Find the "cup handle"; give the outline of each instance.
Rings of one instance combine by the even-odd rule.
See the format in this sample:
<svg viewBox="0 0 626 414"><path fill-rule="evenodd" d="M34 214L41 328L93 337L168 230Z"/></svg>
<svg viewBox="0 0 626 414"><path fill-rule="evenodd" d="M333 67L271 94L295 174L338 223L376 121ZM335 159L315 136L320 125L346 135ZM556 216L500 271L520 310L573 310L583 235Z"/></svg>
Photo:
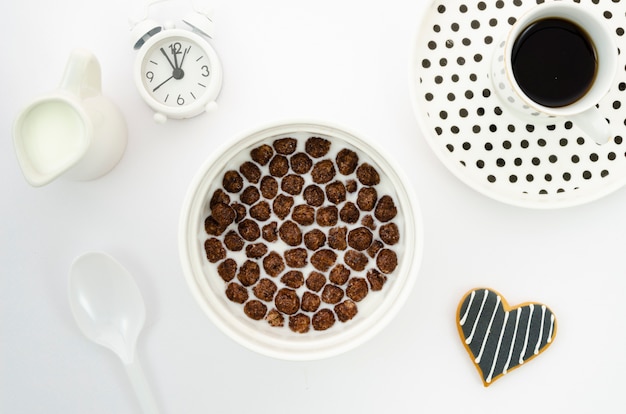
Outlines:
<svg viewBox="0 0 626 414"><path fill-rule="evenodd" d="M67 62L61 83L60 88L66 90L82 99L99 95L101 94L101 70L100 65L97 59L90 51L83 49L74 49Z"/></svg>
<svg viewBox="0 0 626 414"><path fill-rule="evenodd" d="M586 111L572 116L570 118L578 128L584 132L598 144L606 144L612 137L609 123L601 116L601 114L595 106Z"/></svg>

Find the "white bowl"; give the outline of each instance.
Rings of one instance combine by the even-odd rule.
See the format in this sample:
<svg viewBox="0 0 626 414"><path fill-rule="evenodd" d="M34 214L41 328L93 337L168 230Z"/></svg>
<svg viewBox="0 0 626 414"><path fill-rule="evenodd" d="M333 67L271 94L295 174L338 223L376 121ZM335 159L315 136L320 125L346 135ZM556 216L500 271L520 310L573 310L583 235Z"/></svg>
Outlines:
<svg viewBox="0 0 626 414"><path fill-rule="evenodd" d="M416 279L422 255L423 235L420 209L416 198L407 181L379 151L368 142L341 128L315 122L304 121L274 124L243 135L213 154L201 168L191 184L182 209L179 237L180 254L185 277L195 298L211 320L226 334L239 343L264 355L287 360L311 360L333 356L353 348L374 336L395 316L409 295ZM370 291L366 298L357 303L359 312L353 319L346 322L337 321L330 329L297 334L286 327L282 328L271 327L267 322L252 320L244 314L243 307L228 300L225 293L226 284L206 258L204 243L208 236L204 229L204 222L209 213L209 202L217 182L221 184L221 174L230 169L236 169L241 162L241 154L249 154L249 150L265 141L269 143L274 139L286 136L319 136L330 139L336 144L355 149L361 160L365 160L377 168L381 176L381 185L386 180L394 188L394 200L399 213L394 220L400 230L400 242L394 247L398 257L398 266L388 277L383 289L376 292Z"/></svg>

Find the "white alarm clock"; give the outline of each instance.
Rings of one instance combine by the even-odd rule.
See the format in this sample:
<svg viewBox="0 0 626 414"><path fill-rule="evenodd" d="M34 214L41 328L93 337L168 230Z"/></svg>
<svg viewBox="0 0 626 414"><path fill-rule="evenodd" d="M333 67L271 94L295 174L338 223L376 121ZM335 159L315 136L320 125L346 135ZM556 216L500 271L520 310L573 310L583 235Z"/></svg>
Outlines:
<svg viewBox="0 0 626 414"><path fill-rule="evenodd" d="M170 22L161 27L153 21L145 19L135 25L132 31L134 47L138 52L134 68L134 81L143 99L155 112L154 119L159 123L165 122L168 118L177 119L191 118L204 112L213 110L216 106L215 101L221 89L222 81L222 67L217 54L207 40L212 37L213 23L207 14L197 12L182 20L192 30L178 29Z"/></svg>

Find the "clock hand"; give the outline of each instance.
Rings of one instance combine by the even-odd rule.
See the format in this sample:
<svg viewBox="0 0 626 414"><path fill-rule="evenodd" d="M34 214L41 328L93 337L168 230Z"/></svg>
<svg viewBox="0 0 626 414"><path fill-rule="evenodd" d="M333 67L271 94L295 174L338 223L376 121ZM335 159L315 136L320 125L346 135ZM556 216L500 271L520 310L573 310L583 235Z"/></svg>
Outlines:
<svg viewBox="0 0 626 414"><path fill-rule="evenodd" d="M191 47L190 45L188 48L186 48L183 54L183 56L179 67L181 70L185 59L185 58Z"/></svg>
<svg viewBox="0 0 626 414"><path fill-rule="evenodd" d="M170 65L171 65L172 69L176 70L177 68L172 62L167 54L163 48L160 48L160 50L162 53L166 58Z"/></svg>
<svg viewBox="0 0 626 414"><path fill-rule="evenodd" d="M154 88L153 91L154 93L157 90L163 85L173 78L174 78L174 75L171 76L161 83Z"/></svg>

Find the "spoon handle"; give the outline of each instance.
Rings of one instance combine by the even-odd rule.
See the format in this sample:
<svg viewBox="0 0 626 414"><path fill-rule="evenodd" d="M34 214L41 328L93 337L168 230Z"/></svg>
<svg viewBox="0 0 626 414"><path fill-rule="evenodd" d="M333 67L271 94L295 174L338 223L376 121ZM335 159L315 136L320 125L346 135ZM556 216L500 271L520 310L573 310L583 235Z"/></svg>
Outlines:
<svg viewBox="0 0 626 414"><path fill-rule="evenodd" d="M143 411L146 414L157 414L160 412L157 406L154 396L145 376L142 368L138 359L135 355L132 362L124 364L127 373Z"/></svg>

